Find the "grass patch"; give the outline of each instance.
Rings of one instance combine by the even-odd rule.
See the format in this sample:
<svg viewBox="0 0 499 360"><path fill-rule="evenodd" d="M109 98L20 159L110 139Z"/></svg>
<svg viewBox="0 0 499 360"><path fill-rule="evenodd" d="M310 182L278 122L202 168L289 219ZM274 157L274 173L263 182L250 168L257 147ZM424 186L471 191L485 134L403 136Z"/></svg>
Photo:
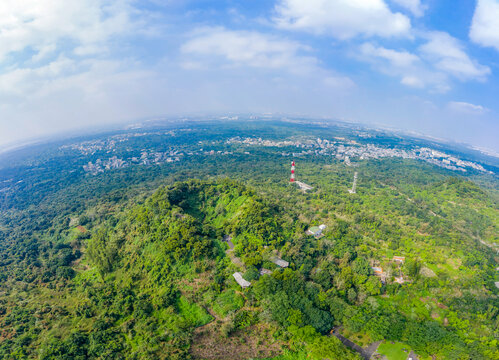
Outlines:
<svg viewBox="0 0 499 360"><path fill-rule="evenodd" d="M185 297L181 296L177 302L177 307L181 316L190 322L195 326L201 326L206 324L213 320L213 317L206 312L202 307L194 303L189 303Z"/></svg>
<svg viewBox="0 0 499 360"><path fill-rule="evenodd" d="M362 347L364 347L368 345L373 342L373 341L367 333L362 332L354 333L350 332L346 329L342 329L341 334L358 345Z"/></svg>
<svg viewBox="0 0 499 360"><path fill-rule="evenodd" d="M377 352L385 356L389 360L406 360L410 351L410 349L407 345L397 342L393 344L390 342L383 342L378 348ZM407 350L408 351L404 351L404 349Z"/></svg>
<svg viewBox="0 0 499 360"><path fill-rule="evenodd" d="M223 292L217 297L213 303L211 308L221 317L226 317L230 312L235 311L241 308L244 304L244 300L241 295L237 294L234 289L230 289Z"/></svg>

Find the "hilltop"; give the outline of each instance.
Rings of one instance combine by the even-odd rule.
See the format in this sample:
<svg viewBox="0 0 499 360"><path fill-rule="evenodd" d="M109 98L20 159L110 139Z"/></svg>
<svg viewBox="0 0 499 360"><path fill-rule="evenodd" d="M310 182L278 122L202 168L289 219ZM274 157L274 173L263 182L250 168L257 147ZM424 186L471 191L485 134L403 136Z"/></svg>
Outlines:
<svg viewBox="0 0 499 360"><path fill-rule="evenodd" d="M83 148L60 144L0 172L4 186L0 227L0 357L55 359L119 358L138 359L252 359L358 358L359 354L342 344L337 338L348 339L366 349L370 343L382 353L408 354L410 349L422 358L453 359L499 359L495 334L498 319L497 252L499 217L496 175L472 167L465 172L443 168L422 159L386 156L360 158L362 154L337 157L340 144L326 146L334 142L361 141L345 130L317 128L293 128L275 124L270 130L253 125L209 126L205 124L180 131L171 129L138 136L95 141ZM146 154L139 162L92 172L83 167L105 157L132 160L136 151ZM292 153L298 178L313 187L305 192L288 182ZM234 279L235 272L252 285L242 288ZM349 193L355 171L359 174L356 193ZM306 230L324 224L322 234L310 235ZM320 144L317 140L317 131L323 133ZM351 144L352 149L370 149Z"/></svg>

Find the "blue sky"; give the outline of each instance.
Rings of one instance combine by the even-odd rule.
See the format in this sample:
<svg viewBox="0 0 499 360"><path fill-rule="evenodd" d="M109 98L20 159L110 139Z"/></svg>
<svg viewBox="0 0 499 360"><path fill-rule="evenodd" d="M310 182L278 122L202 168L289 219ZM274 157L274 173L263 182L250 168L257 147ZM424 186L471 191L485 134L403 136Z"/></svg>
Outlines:
<svg viewBox="0 0 499 360"><path fill-rule="evenodd" d="M2 0L0 8L0 146L32 138L162 115L237 112L278 112L290 114L326 117L412 131L499 151L499 0L458 1L428 0L221 0L217 1L56 0Z"/></svg>

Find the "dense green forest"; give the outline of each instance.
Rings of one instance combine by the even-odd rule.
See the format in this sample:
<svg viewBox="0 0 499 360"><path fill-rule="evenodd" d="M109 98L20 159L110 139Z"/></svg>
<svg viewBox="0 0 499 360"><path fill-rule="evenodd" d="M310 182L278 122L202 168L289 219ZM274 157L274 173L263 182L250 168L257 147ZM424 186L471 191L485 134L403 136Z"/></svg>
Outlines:
<svg viewBox="0 0 499 360"><path fill-rule="evenodd" d="M383 348L412 350L422 359L499 359L498 329L497 246L499 242L498 178L476 172L462 174L409 158L354 159L354 166L346 166L343 160L310 152L295 156L298 178L314 187L306 193L288 181L290 158L281 153L297 151L294 147L250 146L215 140L236 136L257 136L277 140L307 136L354 136L345 129L300 128L291 126L202 128L187 131L177 136L136 137L111 154L124 157L127 148L142 149L155 145L156 151L198 152L172 163L135 165L93 174L82 171L82 166L105 155L105 150L88 156L49 148L23 162L13 160L1 170L2 179L24 179L12 190L2 192L0 231L0 359L360 359L361 355L342 344L332 330L363 347L381 341L380 354ZM242 289L232 275L238 271L252 285ZM361 174L355 195L348 192L354 172ZM309 235L305 230L323 223L327 228L318 236ZM274 263L277 257L290 263L284 269ZM379 137L378 146L390 140Z"/></svg>

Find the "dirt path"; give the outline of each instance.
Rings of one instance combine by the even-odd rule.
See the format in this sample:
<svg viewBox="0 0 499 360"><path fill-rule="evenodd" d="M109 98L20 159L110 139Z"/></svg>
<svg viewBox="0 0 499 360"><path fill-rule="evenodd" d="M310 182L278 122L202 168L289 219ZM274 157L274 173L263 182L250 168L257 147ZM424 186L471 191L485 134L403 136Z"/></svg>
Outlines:
<svg viewBox="0 0 499 360"><path fill-rule="evenodd" d="M204 310L210 314L214 319L206 324L199 327L205 326L211 323L216 320L222 320L224 319L220 319L217 314L213 311L207 306L203 305Z"/></svg>
<svg viewBox="0 0 499 360"><path fill-rule="evenodd" d="M227 235L226 234L223 238L223 242L225 242L228 244L229 248L230 249L226 250L226 254L231 260L231 262L240 267L245 270L245 267L240 258L235 256L234 253L233 248L234 250L234 245L231 240L231 236Z"/></svg>
<svg viewBox="0 0 499 360"><path fill-rule="evenodd" d="M363 355L365 359L370 359L372 356L377 350L379 346L382 342L382 340L380 341L378 341L369 345L365 348L363 350Z"/></svg>
<svg viewBox="0 0 499 360"><path fill-rule="evenodd" d="M231 236L227 235L226 234L223 238L223 241L228 243L230 250L233 250L234 249L234 245L231 240L232 239Z"/></svg>
<svg viewBox="0 0 499 360"><path fill-rule="evenodd" d="M407 359L409 360L409 359L413 360L417 360L419 359L417 355L411 350L411 352L409 354Z"/></svg>
<svg viewBox="0 0 499 360"><path fill-rule="evenodd" d="M488 243L484 241L478 237L472 235L468 233L469 235L473 237L477 240L483 245L488 247L494 250L499 252L497 245Z"/></svg>
<svg viewBox="0 0 499 360"><path fill-rule="evenodd" d="M339 328L334 330L333 335L337 338L346 346L352 350L358 353L362 356L363 359L368 360L369 360L376 351L382 341L378 341L374 343L368 345L367 347L363 348L356 344L339 333Z"/></svg>
<svg viewBox="0 0 499 360"><path fill-rule="evenodd" d="M252 326L237 330L234 333L227 337L221 335L219 326L218 328L215 321L211 325L202 329L198 328L194 332L192 344L190 350L193 359L214 360L242 360L252 358L272 358L282 353L282 342L274 340L261 326Z"/></svg>
<svg viewBox="0 0 499 360"><path fill-rule="evenodd" d="M233 250L228 250L227 249L226 254L230 258L231 262L243 269L245 269L244 265L240 259L240 258L235 256L233 252Z"/></svg>
<svg viewBox="0 0 499 360"><path fill-rule="evenodd" d="M333 335L337 338L346 346L352 350L353 350L363 355L363 349L358 345L338 333L334 333Z"/></svg>

